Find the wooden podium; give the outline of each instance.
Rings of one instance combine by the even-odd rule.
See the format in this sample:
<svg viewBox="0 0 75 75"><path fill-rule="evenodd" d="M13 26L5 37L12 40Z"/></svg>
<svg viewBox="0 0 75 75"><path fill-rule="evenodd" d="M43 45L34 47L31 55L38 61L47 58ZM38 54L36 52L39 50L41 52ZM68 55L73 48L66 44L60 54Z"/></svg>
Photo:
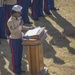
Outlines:
<svg viewBox="0 0 75 75"><path fill-rule="evenodd" d="M27 46L28 50L28 60L29 70L29 74L26 75L45 75L47 72L47 67L44 66L43 55L43 45L42 44L44 40L45 40L47 36L46 37L46 33L44 33L41 37L40 39L33 39L23 40L23 45Z"/></svg>

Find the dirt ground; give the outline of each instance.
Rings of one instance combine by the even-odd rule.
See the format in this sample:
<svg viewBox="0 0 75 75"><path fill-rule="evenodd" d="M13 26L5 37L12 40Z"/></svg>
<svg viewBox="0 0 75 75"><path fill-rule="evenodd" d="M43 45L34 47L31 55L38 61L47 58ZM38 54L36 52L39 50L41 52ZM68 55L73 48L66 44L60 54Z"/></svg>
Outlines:
<svg viewBox="0 0 75 75"><path fill-rule="evenodd" d="M39 26L43 27L44 26L48 30L47 35L48 36L46 40L43 45L45 46L43 46L44 52L44 62L45 64L48 68L48 72L50 73L46 75L75 75L75 0L55 0L55 7L59 8L59 10L57 11L51 11L52 15L48 16L47 14L45 17L40 17L39 19L41 20L37 21L33 21L30 17L31 21L35 22L34 23L33 26ZM9 45L9 41L4 39L1 39L2 44L0 44L0 75L14 75L11 69L11 54ZM22 64L23 62L22 68L25 69L26 69L27 59L27 51L26 47L24 47L23 54L23 59ZM25 73L24 75L26 75Z"/></svg>

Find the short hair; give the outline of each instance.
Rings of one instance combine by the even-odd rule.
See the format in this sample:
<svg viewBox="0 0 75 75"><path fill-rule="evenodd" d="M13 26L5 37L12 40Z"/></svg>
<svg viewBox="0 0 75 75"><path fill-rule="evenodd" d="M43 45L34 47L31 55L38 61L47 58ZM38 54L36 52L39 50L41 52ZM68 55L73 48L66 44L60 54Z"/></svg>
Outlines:
<svg viewBox="0 0 75 75"><path fill-rule="evenodd" d="M13 15L14 13L18 13L17 12L13 10L12 9L10 14Z"/></svg>

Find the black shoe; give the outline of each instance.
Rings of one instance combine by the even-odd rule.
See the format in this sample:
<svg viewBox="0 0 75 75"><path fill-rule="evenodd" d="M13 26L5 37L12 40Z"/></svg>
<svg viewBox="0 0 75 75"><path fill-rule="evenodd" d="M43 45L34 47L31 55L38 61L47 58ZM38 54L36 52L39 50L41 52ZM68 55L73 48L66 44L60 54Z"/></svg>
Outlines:
<svg viewBox="0 0 75 75"><path fill-rule="evenodd" d="M1 45L1 41L0 43Z"/></svg>
<svg viewBox="0 0 75 75"><path fill-rule="evenodd" d="M43 15L39 15L39 17L45 17L44 13Z"/></svg>
<svg viewBox="0 0 75 75"><path fill-rule="evenodd" d="M49 12L45 12L45 14L49 15L53 15Z"/></svg>
<svg viewBox="0 0 75 75"><path fill-rule="evenodd" d="M21 74L25 73L25 71L21 71L19 75L23 75Z"/></svg>
<svg viewBox="0 0 75 75"><path fill-rule="evenodd" d="M3 39L7 39L7 37L3 37Z"/></svg>
<svg viewBox="0 0 75 75"><path fill-rule="evenodd" d="M32 18L33 20L38 21L40 20L37 18Z"/></svg>
<svg viewBox="0 0 75 75"><path fill-rule="evenodd" d="M5 36L1 37L0 38L3 39L7 39L7 37Z"/></svg>
<svg viewBox="0 0 75 75"><path fill-rule="evenodd" d="M55 7L51 9L49 10L59 10L59 8L55 8Z"/></svg>
<svg viewBox="0 0 75 75"><path fill-rule="evenodd" d="M25 22L25 24L33 24L33 22Z"/></svg>
<svg viewBox="0 0 75 75"><path fill-rule="evenodd" d="M19 73L15 75L21 75L26 72L24 71L22 71Z"/></svg>

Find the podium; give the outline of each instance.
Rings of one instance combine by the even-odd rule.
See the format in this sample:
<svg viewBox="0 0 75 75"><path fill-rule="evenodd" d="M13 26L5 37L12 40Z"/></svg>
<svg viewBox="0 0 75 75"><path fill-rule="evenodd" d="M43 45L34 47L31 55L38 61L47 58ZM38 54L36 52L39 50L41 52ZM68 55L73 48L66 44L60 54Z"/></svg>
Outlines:
<svg viewBox="0 0 75 75"><path fill-rule="evenodd" d="M44 66L43 55L43 44L42 44L46 38L47 37L45 32L44 34L42 30L42 34L43 33L39 39L34 39L23 40L22 44L26 46L27 46L28 50L28 63L29 73L26 75L45 75L46 74L48 69L46 68L48 67ZM41 32L39 35L40 37ZM38 36L36 37L38 38Z"/></svg>

